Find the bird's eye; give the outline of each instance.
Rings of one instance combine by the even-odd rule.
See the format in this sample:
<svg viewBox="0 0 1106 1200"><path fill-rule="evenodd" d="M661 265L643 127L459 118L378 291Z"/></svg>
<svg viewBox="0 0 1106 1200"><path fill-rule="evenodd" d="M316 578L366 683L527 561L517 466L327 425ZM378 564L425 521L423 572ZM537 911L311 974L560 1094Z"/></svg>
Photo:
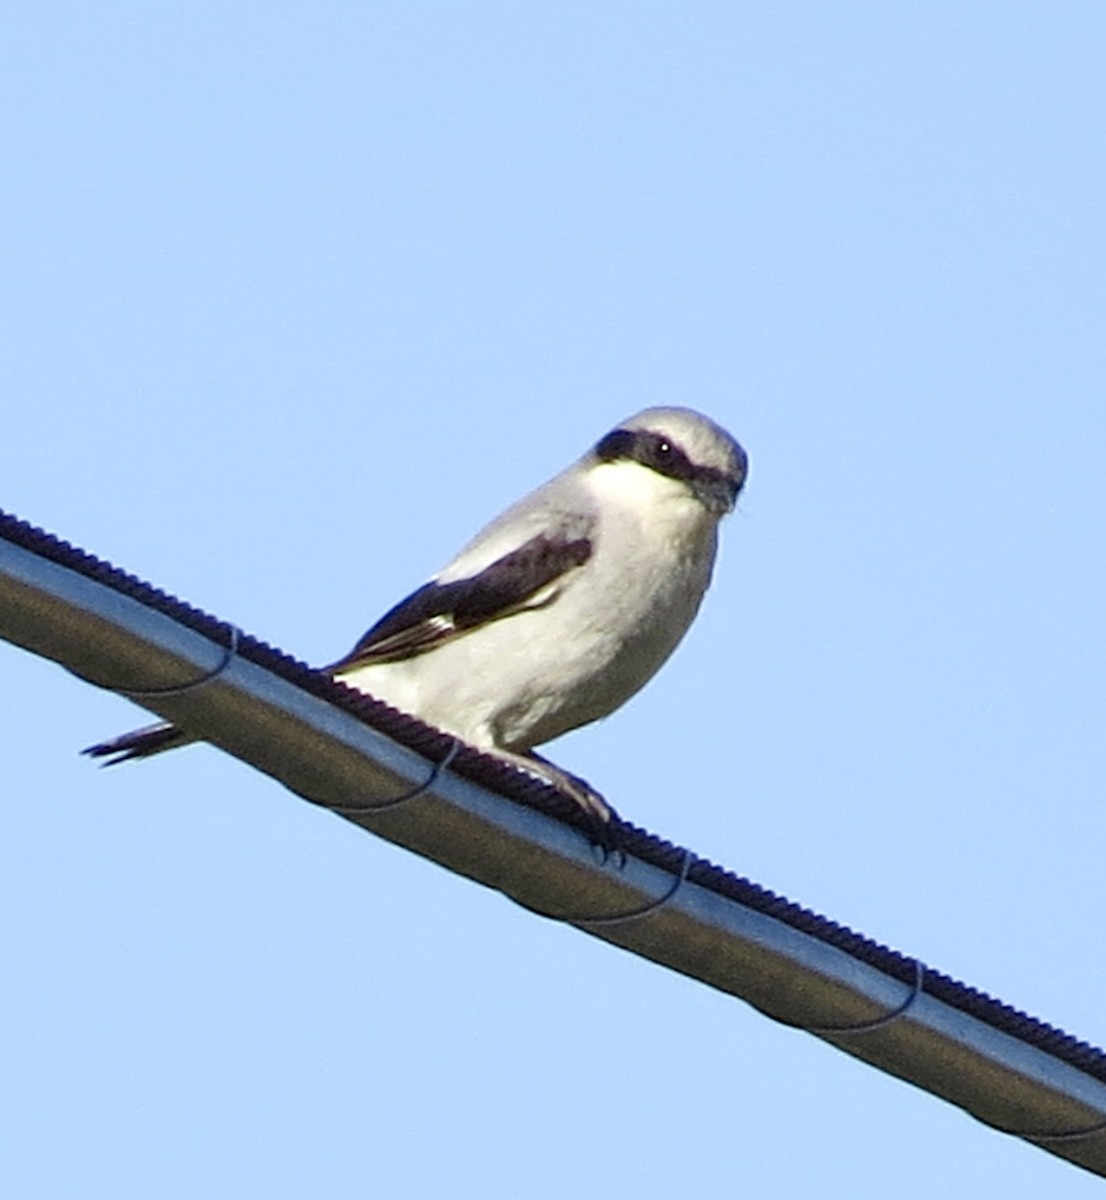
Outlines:
<svg viewBox="0 0 1106 1200"><path fill-rule="evenodd" d="M666 455L670 454L672 450L672 446L669 441L662 439L657 443L657 452L662 455Z"/></svg>

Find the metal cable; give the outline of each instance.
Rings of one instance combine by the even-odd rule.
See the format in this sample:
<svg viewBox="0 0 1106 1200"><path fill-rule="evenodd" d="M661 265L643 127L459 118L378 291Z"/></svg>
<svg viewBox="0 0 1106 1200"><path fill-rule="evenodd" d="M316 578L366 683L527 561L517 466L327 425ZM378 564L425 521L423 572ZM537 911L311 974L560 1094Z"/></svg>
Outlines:
<svg viewBox="0 0 1106 1200"><path fill-rule="evenodd" d="M119 687L97 682L98 686L133 699L138 699L182 695L206 686L220 676L228 667L237 653L241 632L237 625L229 625L230 635L228 646L222 647L222 658L216 666L195 679L180 685L144 688Z"/></svg>
<svg viewBox="0 0 1106 1200"><path fill-rule="evenodd" d="M681 889L686 880L695 856L690 850L685 849L681 869L676 875L672 884L664 894L639 908L616 914L592 916L584 916L551 913L537 908L511 897L521 907L537 915L566 924L585 927L608 927L635 920L653 914L669 904Z"/></svg>
<svg viewBox="0 0 1106 1200"><path fill-rule="evenodd" d="M783 1023L812 1034L839 1036L868 1033L884 1028L907 1015L923 992L925 976L925 965L915 958L913 964L915 976L913 986L908 996L899 1006L887 1013L872 1020L851 1025L809 1025L783 1021Z"/></svg>
<svg viewBox="0 0 1106 1200"><path fill-rule="evenodd" d="M427 792L450 765L458 753L461 743L456 737L452 737L449 750L440 762L434 764L430 775L426 781L412 790L378 804L335 805L326 805L333 811L341 815L349 817L374 814L395 809Z"/></svg>
<svg viewBox="0 0 1106 1200"><path fill-rule="evenodd" d="M1046 1133L1024 1132L991 1125L996 1131L1009 1134L1033 1142L1041 1143L1046 1145L1056 1143L1069 1143L1079 1141L1096 1136L1106 1134L1106 1121L1102 1121L1084 1130L1056 1133Z"/></svg>

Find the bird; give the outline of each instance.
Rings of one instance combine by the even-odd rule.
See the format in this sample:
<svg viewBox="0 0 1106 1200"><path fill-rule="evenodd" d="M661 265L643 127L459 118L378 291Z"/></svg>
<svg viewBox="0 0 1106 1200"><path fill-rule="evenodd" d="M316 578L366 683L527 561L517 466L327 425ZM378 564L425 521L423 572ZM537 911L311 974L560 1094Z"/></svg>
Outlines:
<svg viewBox="0 0 1106 1200"><path fill-rule="evenodd" d="M707 416L685 407L652 407L623 420L569 467L512 505L486 526L438 573L383 615L344 656L322 669L326 674L550 784L576 804L588 822L601 829L617 817L610 805L590 784L537 754L534 748L612 713L643 687L676 649L698 612L714 572L720 520L733 509L748 477L748 456L733 436ZM82 753L114 763L144 758L197 740L185 730L164 721L90 746Z"/></svg>

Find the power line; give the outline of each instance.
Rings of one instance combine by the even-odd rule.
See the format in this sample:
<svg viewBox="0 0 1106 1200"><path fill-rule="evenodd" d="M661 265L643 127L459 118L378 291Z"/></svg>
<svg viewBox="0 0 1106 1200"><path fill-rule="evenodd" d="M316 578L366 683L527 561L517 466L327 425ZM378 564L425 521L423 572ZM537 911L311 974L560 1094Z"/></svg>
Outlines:
<svg viewBox="0 0 1106 1200"><path fill-rule="evenodd" d="M380 836L500 891L520 904L745 1000L770 1017L807 1031L846 1052L948 1100L992 1126L1106 1177L1106 1054L941 974L632 826L624 829L623 853L601 856L574 821L577 810L547 785L349 689L247 635L20 521L0 513L0 636L59 663L87 680L122 693L267 773L301 796Z"/></svg>

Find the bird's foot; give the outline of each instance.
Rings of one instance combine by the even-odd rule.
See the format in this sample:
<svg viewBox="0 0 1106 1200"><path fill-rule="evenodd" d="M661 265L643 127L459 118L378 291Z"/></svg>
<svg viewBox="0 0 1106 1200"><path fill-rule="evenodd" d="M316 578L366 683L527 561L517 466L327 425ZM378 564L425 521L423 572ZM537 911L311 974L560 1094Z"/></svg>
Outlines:
<svg viewBox="0 0 1106 1200"><path fill-rule="evenodd" d="M589 839L601 854L603 863L610 861L619 869L625 862L625 854L618 844L621 825L618 815L601 794L585 780L555 765L543 757L531 751L526 757L528 769L549 782L563 795L577 806L585 819Z"/></svg>

